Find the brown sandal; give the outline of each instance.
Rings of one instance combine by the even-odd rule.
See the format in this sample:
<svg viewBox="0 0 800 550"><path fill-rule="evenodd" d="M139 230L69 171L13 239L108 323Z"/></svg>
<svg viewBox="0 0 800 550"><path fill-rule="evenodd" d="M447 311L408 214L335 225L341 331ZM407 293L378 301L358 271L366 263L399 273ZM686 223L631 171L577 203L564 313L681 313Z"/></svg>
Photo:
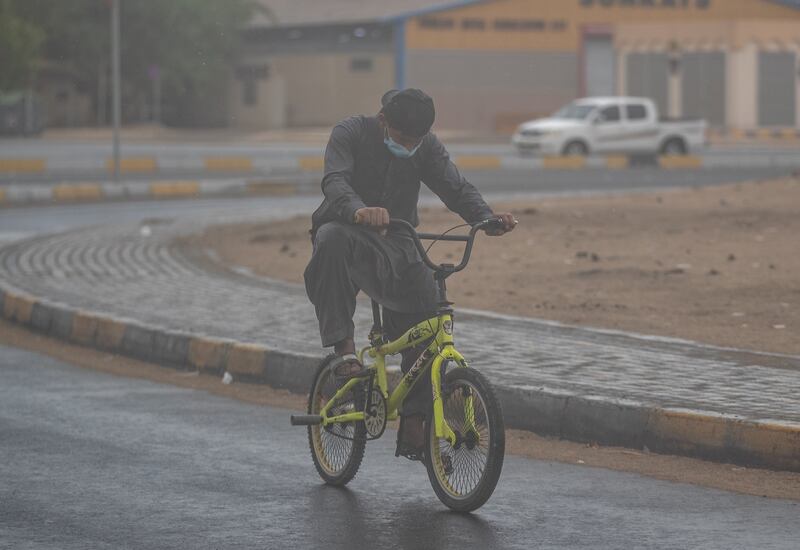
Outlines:
<svg viewBox="0 0 800 550"><path fill-rule="evenodd" d="M368 368L364 367L358 359L356 355L352 354L346 354L335 358L330 364L329 367L337 380L341 384L353 378L359 378L368 376L370 372Z"/></svg>

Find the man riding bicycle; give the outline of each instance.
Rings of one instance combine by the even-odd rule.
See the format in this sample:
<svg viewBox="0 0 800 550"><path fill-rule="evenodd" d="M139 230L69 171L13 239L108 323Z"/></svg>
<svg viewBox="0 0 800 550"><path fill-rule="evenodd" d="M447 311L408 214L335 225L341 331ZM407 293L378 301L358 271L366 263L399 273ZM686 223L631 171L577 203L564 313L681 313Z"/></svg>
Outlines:
<svg viewBox="0 0 800 550"><path fill-rule="evenodd" d="M330 365L339 380L362 376L368 372L355 355L353 316L360 289L384 307L384 326L389 338L397 338L410 327L434 315L437 307L437 289L431 269L424 264L408 234L387 232L390 218L399 218L418 226L417 206L421 181L439 196L448 208L470 224L496 216L503 225L486 233L497 236L512 230L516 223L510 213L494 214L476 189L458 171L444 146L430 130L436 116L431 97L418 89L390 90L381 98L382 108L376 116L356 116L345 119L334 127L326 149L322 187L325 198L312 217L313 254L304 274L307 293L316 310L323 347L333 346L336 356ZM419 460L424 441L423 423L429 394L412 390L403 405L397 453ZM402 369L407 372L419 354L412 351L403 354Z"/></svg>

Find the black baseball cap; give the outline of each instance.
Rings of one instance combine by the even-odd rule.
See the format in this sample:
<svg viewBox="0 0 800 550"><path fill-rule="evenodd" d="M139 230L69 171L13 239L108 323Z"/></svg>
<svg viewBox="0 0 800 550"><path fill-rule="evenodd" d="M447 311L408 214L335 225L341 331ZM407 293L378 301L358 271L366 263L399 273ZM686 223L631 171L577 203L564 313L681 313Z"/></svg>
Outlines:
<svg viewBox="0 0 800 550"><path fill-rule="evenodd" d="M435 110L432 98L419 89L410 88L402 90L390 90L381 97L382 111L390 127L398 130L404 134L413 137L422 137L430 131L435 119Z"/></svg>

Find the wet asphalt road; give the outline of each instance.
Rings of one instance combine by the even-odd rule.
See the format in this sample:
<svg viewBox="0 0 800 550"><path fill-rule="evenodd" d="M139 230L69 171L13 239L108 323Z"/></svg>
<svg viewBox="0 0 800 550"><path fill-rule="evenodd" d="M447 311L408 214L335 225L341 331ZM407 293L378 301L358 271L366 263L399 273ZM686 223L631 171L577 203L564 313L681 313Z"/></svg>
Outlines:
<svg viewBox="0 0 800 550"><path fill-rule="evenodd" d="M792 549L800 537L799 504L652 480L631 474L509 457L497 490L487 505L472 515L451 514L436 500L421 465L393 457L393 432L370 444L361 470L347 490L323 486L312 466L303 429L289 427L288 411L246 404L201 392L82 370L47 357L0 346L0 548L85 549L116 548L170 548L381 549L616 548Z"/></svg>

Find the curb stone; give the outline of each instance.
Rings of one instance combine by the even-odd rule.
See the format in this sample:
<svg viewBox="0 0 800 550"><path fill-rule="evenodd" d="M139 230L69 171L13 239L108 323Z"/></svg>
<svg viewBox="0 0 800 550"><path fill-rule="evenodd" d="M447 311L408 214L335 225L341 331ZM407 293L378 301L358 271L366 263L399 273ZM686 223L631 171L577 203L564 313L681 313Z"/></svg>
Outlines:
<svg viewBox="0 0 800 550"><path fill-rule="evenodd" d="M254 197L263 196L290 196L303 192L306 186L302 181L290 181L286 179L272 179L258 178L225 181L205 180L170 180L146 182L101 183L15 184L0 187L0 206L10 206L40 204L68 204L130 200L156 200L236 196Z"/></svg>
<svg viewBox="0 0 800 550"><path fill-rule="evenodd" d="M736 416L686 409L654 406L634 401L583 395L556 389L497 385L495 389L502 406L507 427L584 442L648 449L655 452L685 455L752 466L800 472L800 423L750 420ZM63 340L177 368L189 368L217 375L227 371L240 381L260 383L302 394L308 390L320 358L271 350L264 346L164 329L98 313L79 310L17 291L0 282L0 311L5 319Z"/></svg>

